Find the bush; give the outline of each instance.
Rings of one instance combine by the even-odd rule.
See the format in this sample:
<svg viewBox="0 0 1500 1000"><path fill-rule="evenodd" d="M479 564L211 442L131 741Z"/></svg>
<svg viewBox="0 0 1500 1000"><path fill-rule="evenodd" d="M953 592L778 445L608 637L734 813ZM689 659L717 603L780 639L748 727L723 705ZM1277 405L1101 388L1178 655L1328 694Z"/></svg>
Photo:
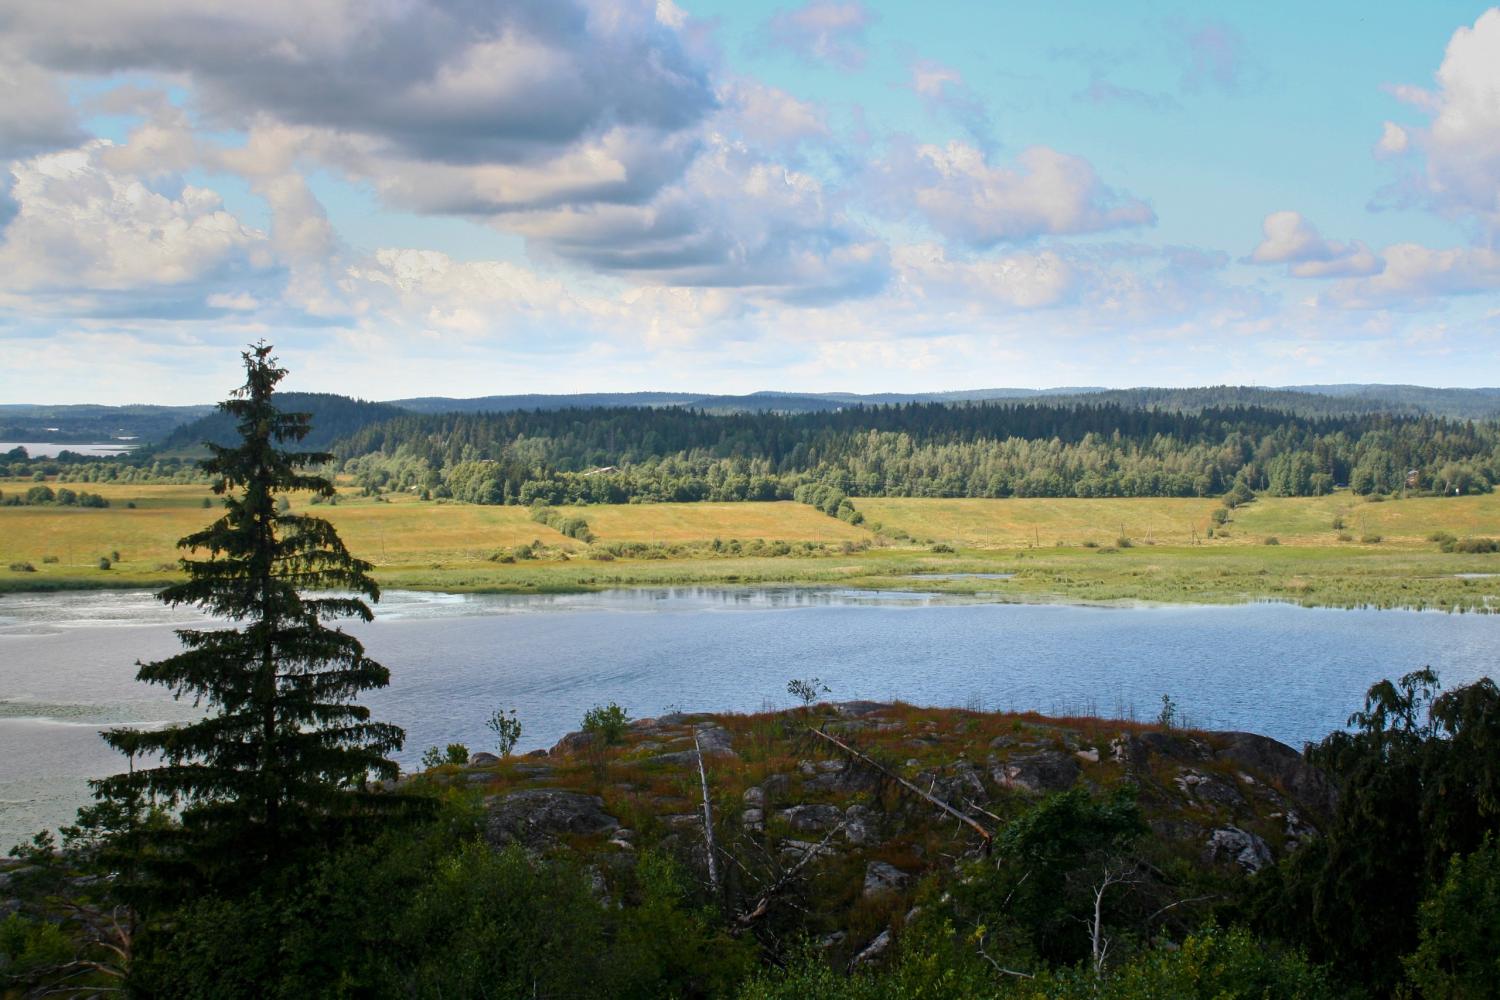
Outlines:
<svg viewBox="0 0 1500 1000"><path fill-rule="evenodd" d="M592 707L584 714L581 725L582 731L591 735L606 745L614 745L622 741L628 727L629 719L628 712L612 700L606 705Z"/></svg>
<svg viewBox="0 0 1500 1000"><path fill-rule="evenodd" d="M9 563L9 569L14 572L36 572L34 565L29 562L21 561Z"/></svg>
<svg viewBox="0 0 1500 1000"><path fill-rule="evenodd" d="M486 727L496 735L500 756L508 756L514 749L522 733L522 727L516 715L515 709L510 709L508 713L497 708L486 722Z"/></svg>
<svg viewBox="0 0 1500 1000"><path fill-rule="evenodd" d="M1341 515L1337 515L1332 519L1331 528L1336 531L1343 530L1346 526L1345 520Z"/></svg>
<svg viewBox="0 0 1500 1000"><path fill-rule="evenodd" d="M1453 552L1467 554L1480 554L1500 552L1500 540L1489 538L1465 538L1460 540L1450 539L1443 542L1441 547L1443 552Z"/></svg>
<svg viewBox="0 0 1500 1000"><path fill-rule="evenodd" d="M43 564L55 564L59 562L59 557L52 555L47 555L42 558Z"/></svg>
<svg viewBox="0 0 1500 1000"><path fill-rule="evenodd" d="M1456 537L1450 533L1443 531L1435 531L1427 536L1427 540L1442 545L1449 545L1457 541Z"/></svg>
<svg viewBox="0 0 1500 1000"><path fill-rule="evenodd" d="M1125 549L1133 547L1133 542L1129 537L1121 535L1116 542L1116 547L1120 549Z"/></svg>
<svg viewBox="0 0 1500 1000"><path fill-rule="evenodd" d="M1264 539L1263 544L1269 546L1279 546L1279 539L1275 536L1269 536Z"/></svg>
<svg viewBox="0 0 1500 1000"><path fill-rule="evenodd" d="M938 543L931 546L930 551L934 553L952 554L956 551L954 547L945 543Z"/></svg>
<svg viewBox="0 0 1500 1000"><path fill-rule="evenodd" d="M97 568L101 570L107 570L111 568L111 562L109 558L101 556L97 561Z"/></svg>
<svg viewBox="0 0 1500 1000"><path fill-rule="evenodd" d="M1351 542L1354 540L1352 535L1346 532L1342 532L1337 535L1336 540L1340 542Z"/></svg>
<svg viewBox="0 0 1500 1000"><path fill-rule="evenodd" d="M424 769L429 769L445 765L457 765L461 766L467 764L470 755L466 746L461 743L450 743L443 751L439 751L437 747L430 747L424 751L421 757L421 763Z"/></svg>
<svg viewBox="0 0 1500 1000"><path fill-rule="evenodd" d="M1368 533L1361 536L1360 541L1364 544L1379 544L1384 540L1380 534Z"/></svg>

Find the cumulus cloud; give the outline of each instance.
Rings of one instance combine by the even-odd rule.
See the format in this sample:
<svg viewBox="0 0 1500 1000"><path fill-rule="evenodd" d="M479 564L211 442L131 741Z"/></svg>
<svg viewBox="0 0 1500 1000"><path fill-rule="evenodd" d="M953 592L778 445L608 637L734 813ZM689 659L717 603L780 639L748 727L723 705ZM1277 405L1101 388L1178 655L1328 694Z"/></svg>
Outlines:
<svg viewBox="0 0 1500 1000"><path fill-rule="evenodd" d="M888 270L886 247L849 220L830 200L818 179L760 156L742 143L715 136L682 178L647 205L569 206L550 211L523 212L505 217L503 226L524 235L538 247L594 269L664 284L698 287L742 287L754 293L789 301L812 301L874 292L884 283Z"/></svg>
<svg viewBox="0 0 1500 1000"><path fill-rule="evenodd" d="M1022 242L1041 236L1091 233L1126 227L1154 225L1156 218L1149 204L1106 186L1086 159L1040 146L1021 151L1011 165L994 165L982 151L960 141L942 145L898 146L876 169L877 194L889 204L923 219L943 236L976 247Z"/></svg>
<svg viewBox="0 0 1500 1000"><path fill-rule="evenodd" d="M451 162L522 162L551 159L560 148L619 127L674 131L692 126L714 107L707 71L686 56L671 25L660 22L654 1L534 0L477 4L453 0L408 5L341 0L312 4L290 0L231 6L206 0L83 0L61 5L48 0L15 0L7 9L7 32L39 62L58 71L92 74L137 70L190 75L206 112L239 126L264 113L284 122L365 136L398 154Z"/></svg>
<svg viewBox="0 0 1500 1000"><path fill-rule="evenodd" d="M738 78L721 90L720 97L723 109L717 120L749 142L767 150L789 150L808 140L825 139L831 134L824 110L812 103L800 100L785 91L749 78Z"/></svg>
<svg viewBox="0 0 1500 1000"><path fill-rule="evenodd" d="M61 82L56 75L26 60L22 54L8 47L0 47L0 161L78 145L86 138L79 125L74 110L68 101Z"/></svg>
<svg viewBox="0 0 1500 1000"><path fill-rule="evenodd" d="M941 244L925 243L899 247L893 251L893 260L903 292L918 299L953 298L985 309L997 305L1016 310L1031 310L1056 306L1069 299L1077 282L1074 268L1054 251L1014 254L968 260L953 260Z"/></svg>
<svg viewBox="0 0 1500 1000"><path fill-rule="evenodd" d="M1335 286L1324 300L1329 304L1344 308L1386 308L1417 304L1439 297L1493 292L1500 289L1500 252L1485 248L1468 248L1433 249L1414 243L1401 243L1385 247L1381 252L1385 265L1383 272L1370 277L1342 282Z"/></svg>
<svg viewBox="0 0 1500 1000"><path fill-rule="evenodd" d="M766 25L766 32L772 44L813 62L825 62L846 70L861 69L867 57L864 36L873 18L867 6L855 0L812 0L800 7L776 12Z"/></svg>
<svg viewBox="0 0 1500 1000"><path fill-rule="evenodd" d="M1460 27L1451 37L1436 76L1436 90L1405 86L1390 88L1396 97L1431 116L1426 128L1403 129L1387 122L1378 148L1385 153L1403 152L1409 147L1421 154L1422 166L1386 195L1388 202L1423 205L1449 218L1475 223L1481 241L1493 246L1500 241L1500 8L1492 8L1479 16L1472 27Z"/></svg>
<svg viewBox="0 0 1500 1000"><path fill-rule="evenodd" d="M1385 265L1362 242L1339 243L1325 239L1314 225L1297 212L1288 210L1270 213L1263 222L1263 240L1246 260L1261 264L1287 264L1289 275L1302 278L1321 278L1363 276L1378 273Z"/></svg>
<svg viewBox="0 0 1500 1000"><path fill-rule="evenodd" d="M13 291L99 290L108 291L193 283L267 268L273 263L266 234L245 225L227 210L217 192L193 185L154 186L143 176L113 171L107 164L108 155L115 147L106 140L94 140L78 148L14 162L12 195L19 207L0 244L0 284Z"/></svg>

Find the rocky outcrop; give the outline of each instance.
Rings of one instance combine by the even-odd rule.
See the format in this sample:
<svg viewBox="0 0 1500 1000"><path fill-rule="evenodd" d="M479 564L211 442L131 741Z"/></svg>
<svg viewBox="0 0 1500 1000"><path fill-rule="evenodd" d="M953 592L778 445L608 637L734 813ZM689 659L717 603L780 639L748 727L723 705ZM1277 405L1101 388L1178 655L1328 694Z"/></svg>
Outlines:
<svg viewBox="0 0 1500 1000"><path fill-rule="evenodd" d="M1218 759L1230 761L1242 768L1259 772L1273 780L1304 811L1319 817L1331 815L1337 803L1336 789L1323 773L1307 763L1304 757L1292 748L1271 738L1247 732L1231 732L1218 735L1228 743L1214 755Z"/></svg>
<svg viewBox="0 0 1500 1000"><path fill-rule="evenodd" d="M1063 791L1073 786L1081 774L1081 764L1070 755L1057 750L1045 750L1034 753L1018 755L992 765L991 778L1001 787L1035 793Z"/></svg>
<svg viewBox="0 0 1500 1000"><path fill-rule="evenodd" d="M492 796L486 800L485 836L488 842L496 847L516 843L531 848L545 847L564 835L592 835L612 833L620 828L619 820L605 812L603 800L597 796L557 789L524 789L502 796Z"/></svg>
<svg viewBox="0 0 1500 1000"><path fill-rule="evenodd" d="M1231 826L1211 831L1205 850L1206 860L1217 863L1233 862L1249 873L1256 873L1273 862L1273 856L1266 842L1258 836L1237 827Z"/></svg>

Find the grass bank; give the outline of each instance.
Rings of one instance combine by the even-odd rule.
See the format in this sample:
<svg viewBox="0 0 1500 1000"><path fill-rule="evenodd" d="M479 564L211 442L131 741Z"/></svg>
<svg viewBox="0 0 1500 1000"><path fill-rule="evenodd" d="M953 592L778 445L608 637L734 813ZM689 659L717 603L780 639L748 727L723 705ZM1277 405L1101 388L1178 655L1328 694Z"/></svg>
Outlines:
<svg viewBox="0 0 1500 1000"><path fill-rule="evenodd" d="M1480 611L1500 607L1500 576L1500 554L1441 553L1429 534L1500 537L1500 497L1423 498L1372 503L1338 493L1323 498L1263 498L1232 513L1228 525L1213 525L1214 501L1191 499L1026 500L858 499L869 523L857 527L794 503L632 505L567 508L561 513L586 519L594 542L567 537L518 508L423 502L410 497L345 498L330 507L294 497L292 507L330 518L354 552L374 563L384 587L430 590L553 593L617 587L768 584L827 585L983 594L1016 601L1229 603L1277 599L1309 605L1411 607ZM204 486L88 485L111 501L110 508L0 507L0 591L159 586L177 577L175 541L213 517ZM1014 573L1007 581L935 575ZM6 493L25 490L26 483L0 482Z"/></svg>

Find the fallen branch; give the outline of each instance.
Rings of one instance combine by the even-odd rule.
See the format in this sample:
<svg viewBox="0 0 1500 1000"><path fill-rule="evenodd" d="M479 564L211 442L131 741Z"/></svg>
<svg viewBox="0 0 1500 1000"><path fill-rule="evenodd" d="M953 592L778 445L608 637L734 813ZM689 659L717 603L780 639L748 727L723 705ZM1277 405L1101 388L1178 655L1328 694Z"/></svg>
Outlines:
<svg viewBox="0 0 1500 1000"><path fill-rule="evenodd" d="M993 835L990 831L966 814L928 792L924 791L906 779L894 773L865 754L835 737L815 727L808 727L812 733L832 743L842 750L959 821L970 828L982 838L986 855L990 851L993 841Z"/></svg>
<svg viewBox="0 0 1500 1000"><path fill-rule="evenodd" d="M753 906L738 917L736 922L742 927L747 926L764 916L776 896L797 878L801 870L815 858L822 855L824 849L835 835L844 830L846 823L841 821L827 833L818 844L806 852L792 867L787 870L761 895Z"/></svg>
<svg viewBox="0 0 1500 1000"><path fill-rule="evenodd" d="M712 815L707 778L697 731L693 731L693 739L701 783L703 820L708 870L711 887L716 897L720 889L720 882L716 854Z"/></svg>

